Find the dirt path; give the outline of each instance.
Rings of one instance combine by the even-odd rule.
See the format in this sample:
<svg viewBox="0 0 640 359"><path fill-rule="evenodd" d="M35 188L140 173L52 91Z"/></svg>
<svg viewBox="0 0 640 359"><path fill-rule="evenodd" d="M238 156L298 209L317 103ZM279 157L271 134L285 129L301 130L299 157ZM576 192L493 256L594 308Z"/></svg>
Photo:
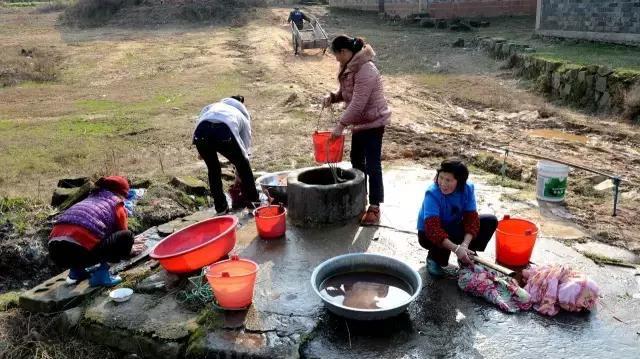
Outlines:
<svg viewBox="0 0 640 359"><path fill-rule="evenodd" d="M636 127L608 118L597 118L554 107L541 98L518 87L516 80L507 73L494 72L493 74L475 74L459 77L455 74L441 75L448 87L430 86L421 75L389 74L385 76L385 88L394 112L393 124L387 131L385 146L385 158L389 160L403 158L421 162L434 163L443 157L454 155L462 156L475 163L490 155L500 162L503 156L486 149L508 146L513 150L555 158L620 176L624 179L618 217L611 217L612 201L610 193L597 193L589 188L603 180L586 171L573 170L570 181L576 183L567 198L568 206L575 220L591 229L594 236L640 251L640 244L632 238L637 226L633 220L640 180L638 170L640 163L640 136ZM288 84L294 99L270 105L263 104L259 112L274 114L292 104L304 112L306 119L304 127L309 128L318 114L318 100L325 92L335 89L337 64L330 55L323 56L316 51L306 51L300 56L293 56L290 43L290 32L282 20L286 15L286 9L274 9L271 16L253 23L243 30L251 51L250 62L267 73L272 83ZM535 167L536 161L529 157L511 154L509 160L515 178L535 180L530 174ZM315 15L330 21L323 9L315 9ZM479 165L487 170L497 172L500 168ZM356 30L358 21L352 21Z"/></svg>

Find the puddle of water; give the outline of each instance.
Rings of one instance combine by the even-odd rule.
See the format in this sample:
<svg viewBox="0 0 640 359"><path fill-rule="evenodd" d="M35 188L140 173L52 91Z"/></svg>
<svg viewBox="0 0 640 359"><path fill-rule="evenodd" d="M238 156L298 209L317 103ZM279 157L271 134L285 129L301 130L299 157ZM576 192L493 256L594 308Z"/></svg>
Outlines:
<svg viewBox="0 0 640 359"><path fill-rule="evenodd" d="M396 277L390 275L378 273L354 272L334 276L324 281L320 287L322 296L333 303L343 305L347 307L359 309L381 309L394 308L407 302L411 297L412 289L407 283Z"/></svg>
<svg viewBox="0 0 640 359"><path fill-rule="evenodd" d="M585 136L577 135L569 133L564 132L559 130L549 129L535 129L526 131L527 134L534 137L541 137L551 139L562 140L586 144L588 142L588 138Z"/></svg>

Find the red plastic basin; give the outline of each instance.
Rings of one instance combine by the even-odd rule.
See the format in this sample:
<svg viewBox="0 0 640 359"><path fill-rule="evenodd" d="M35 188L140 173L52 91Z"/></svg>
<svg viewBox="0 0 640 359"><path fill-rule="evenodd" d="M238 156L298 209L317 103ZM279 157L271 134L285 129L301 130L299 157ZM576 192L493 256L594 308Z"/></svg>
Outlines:
<svg viewBox="0 0 640 359"><path fill-rule="evenodd" d="M150 254L151 258L157 259L168 272L177 273L186 273L195 271L220 259L228 254L234 247L236 243L236 228L239 220L234 216L219 216L193 224L170 235L160 242Z"/></svg>

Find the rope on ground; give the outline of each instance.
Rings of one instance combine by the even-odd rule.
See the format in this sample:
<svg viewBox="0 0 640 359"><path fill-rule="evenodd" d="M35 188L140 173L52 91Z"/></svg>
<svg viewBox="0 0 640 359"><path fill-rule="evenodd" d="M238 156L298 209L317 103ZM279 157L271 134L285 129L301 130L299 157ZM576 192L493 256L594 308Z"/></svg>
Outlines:
<svg viewBox="0 0 640 359"><path fill-rule="evenodd" d="M187 278L194 288L190 289L187 289L180 291L176 294L176 299L181 303L190 306L196 306L198 307L203 306L213 301L214 297L210 287L206 279L203 268L203 270L200 275Z"/></svg>

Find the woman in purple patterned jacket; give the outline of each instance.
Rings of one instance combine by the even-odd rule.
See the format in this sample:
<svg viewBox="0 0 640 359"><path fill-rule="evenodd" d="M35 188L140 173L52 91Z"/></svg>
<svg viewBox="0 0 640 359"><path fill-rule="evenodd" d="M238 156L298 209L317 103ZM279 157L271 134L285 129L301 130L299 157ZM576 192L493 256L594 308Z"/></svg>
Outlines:
<svg viewBox="0 0 640 359"><path fill-rule="evenodd" d="M117 262L129 256L134 243L134 237L132 232L128 230L127 214L124 205L124 201L129 191L129 185L126 178L118 176L101 177L96 183L96 189L85 199L69 208L58 217L50 235L48 247L51 259L58 265L64 268L70 268L67 283L74 284L89 277L90 286L112 286L121 282L121 277L110 275L108 262ZM99 263L100 265L89 272L87 268Z"/></svg>

